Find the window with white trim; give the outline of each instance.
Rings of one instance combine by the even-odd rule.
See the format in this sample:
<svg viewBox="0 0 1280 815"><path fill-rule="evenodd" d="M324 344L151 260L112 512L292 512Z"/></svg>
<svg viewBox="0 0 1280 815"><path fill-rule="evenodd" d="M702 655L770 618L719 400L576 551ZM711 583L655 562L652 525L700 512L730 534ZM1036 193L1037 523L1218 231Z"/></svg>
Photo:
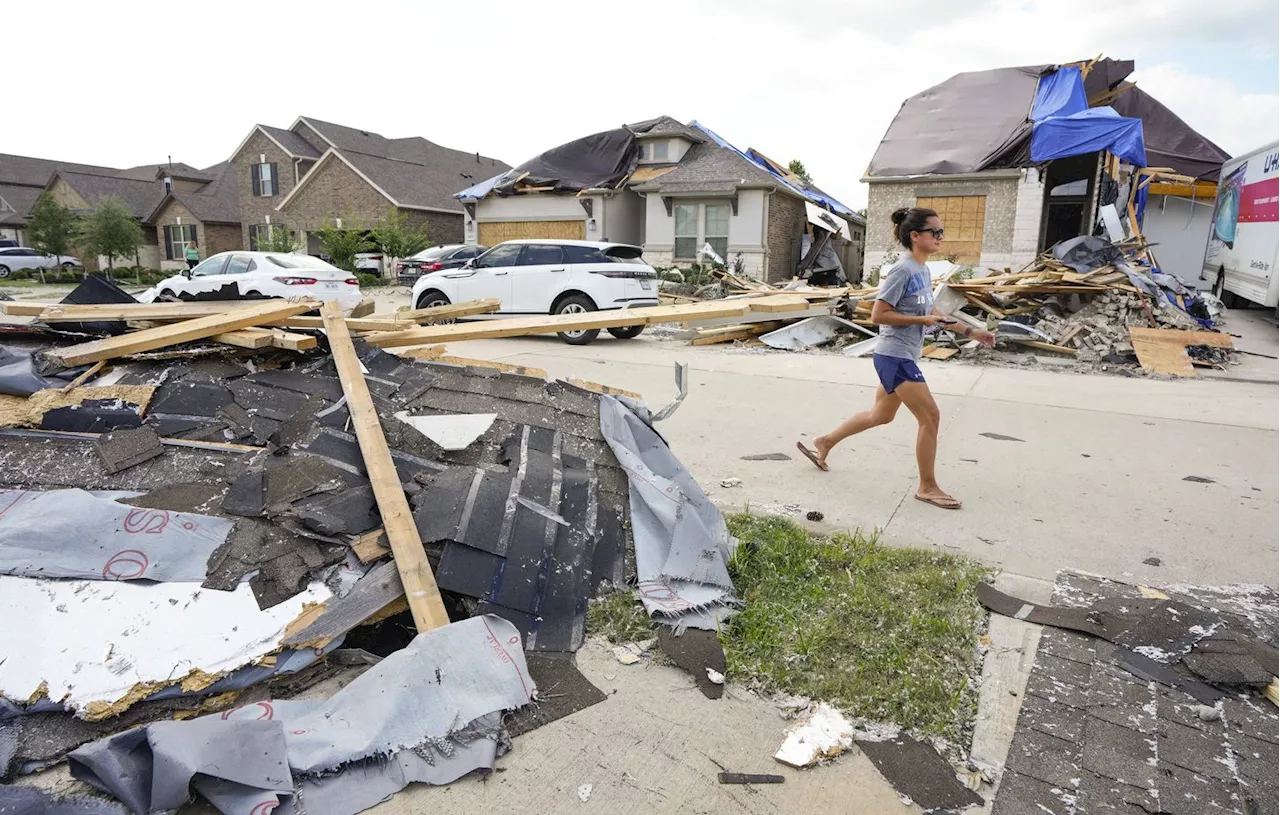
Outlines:
<svg viewBox="0 0 1280 815"><path fill-rule="evenodd" d="M699 206L695 204L679 204L674 207L675 226L674 257L680 260L695 260L698 247L698 212Z"/></svg>
<svg viewBox="0 0 1280 815"><path fill-rule="evenodd" d="M252 165L251 169L252 181L252 191L254 196L263 197L271 197L276 195L279 190L278 171L276 162L265 162Z"/></svg>
<svg viewBox="0 0 1280 815"><path fill-rule="evenodd" d="M705 208L704 242L710 245L715 252L722 258L728 258L728 245L730 208L728 204L707 204Z"/></svg>
<svg viewBox="0 0 1280 815"><path fill-rule="evenodd" d="M185 252L187 244L197 240L195 225L166 225L164 229L166 252L166 260L185 260Z"/></svg>

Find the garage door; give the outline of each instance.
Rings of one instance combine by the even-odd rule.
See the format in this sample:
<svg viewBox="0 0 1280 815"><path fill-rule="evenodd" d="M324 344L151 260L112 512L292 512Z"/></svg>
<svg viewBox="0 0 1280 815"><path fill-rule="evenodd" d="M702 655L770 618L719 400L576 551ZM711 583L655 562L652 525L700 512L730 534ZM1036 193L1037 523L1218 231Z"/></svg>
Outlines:
<svg viewBox="0 0 1280 815"><path fill-rule="evenodd" d="M504 241L518 239L558 239L579 240L584 239L584 222L580 220L571 221L532 221L479 223L479 244L493 246Z"/></svg>

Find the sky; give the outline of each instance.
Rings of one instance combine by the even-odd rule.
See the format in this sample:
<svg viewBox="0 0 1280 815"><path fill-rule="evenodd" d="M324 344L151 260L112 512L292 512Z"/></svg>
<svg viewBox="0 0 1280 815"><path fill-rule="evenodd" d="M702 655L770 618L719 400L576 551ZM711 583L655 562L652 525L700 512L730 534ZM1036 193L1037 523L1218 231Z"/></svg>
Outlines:
<svg viewBox="0 0 1280 815"><path fill-rule="evenodd" d="M1099 55L1136 60L1135 82L1233 156L1276 139L1280 126L1280 5L1274 0L965 0L915 0L909 4L855 0L651 0L619 3L511 0L242 2L197 3L46 0L5 9L5 26L30 36L5 38L5 63L12 67L0 110L0 152L117 167L177 160L202 168L226 160L257 123L288 127L300 115L353 126L391 137L421 136L439 144L498 158L514 165L570 139L664 114L708 126L741 149L753 147L781 163L800 158L818 185L853 208L865 206L868 188L859 180L903 100L962 71L1077 61Z"/></svg>

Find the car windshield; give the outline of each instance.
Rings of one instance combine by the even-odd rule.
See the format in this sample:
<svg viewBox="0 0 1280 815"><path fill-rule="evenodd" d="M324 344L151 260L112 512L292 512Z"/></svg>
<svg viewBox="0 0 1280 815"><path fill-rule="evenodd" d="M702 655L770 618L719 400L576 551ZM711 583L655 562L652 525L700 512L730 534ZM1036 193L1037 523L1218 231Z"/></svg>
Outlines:
<svg viewBox="0 0 1280 815"><path fill-rule="evenodd" d="M288 269L306 269L329 270L337 271L337 267L311 256L303 255L268 255L267 260L280 267Z"/></svg>
<svg viewBox="0 0 1280 815"><path fill-rule="evenodd" d="M450 247L432 247L413 255L411 259L420 260L432 260L440 258L450 251Z"/></svg>

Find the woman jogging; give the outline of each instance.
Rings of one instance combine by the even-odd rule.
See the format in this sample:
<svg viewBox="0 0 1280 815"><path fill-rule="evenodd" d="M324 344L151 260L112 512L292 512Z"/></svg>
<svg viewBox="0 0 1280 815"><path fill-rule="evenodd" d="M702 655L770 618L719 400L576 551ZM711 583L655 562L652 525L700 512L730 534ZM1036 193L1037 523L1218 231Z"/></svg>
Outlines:
<svg viewBox="0 0 1280 815"><path fill-rule="evenodd" d="M943 509L959 509L962 503L945 492L936 481L935 468L940 412L917 362L921 353L926 326L955 325L957 321L933 310L932 281L926 260L940 250L944 229L935 210L905 207L891 214L897 240L910 252L892 267L886 276L872 311L871 321L881 327L873 362L880 382L873 408L845 420L834 431L814 439L815 450L808 450L801 441L796 445L819 469L828 470L826 459L834 447L849 436L891 422L904 403L919 423L916 451L920 482L915 498ZM995 334L964 326L959 332L990 347L994 345Z"/></svg>

